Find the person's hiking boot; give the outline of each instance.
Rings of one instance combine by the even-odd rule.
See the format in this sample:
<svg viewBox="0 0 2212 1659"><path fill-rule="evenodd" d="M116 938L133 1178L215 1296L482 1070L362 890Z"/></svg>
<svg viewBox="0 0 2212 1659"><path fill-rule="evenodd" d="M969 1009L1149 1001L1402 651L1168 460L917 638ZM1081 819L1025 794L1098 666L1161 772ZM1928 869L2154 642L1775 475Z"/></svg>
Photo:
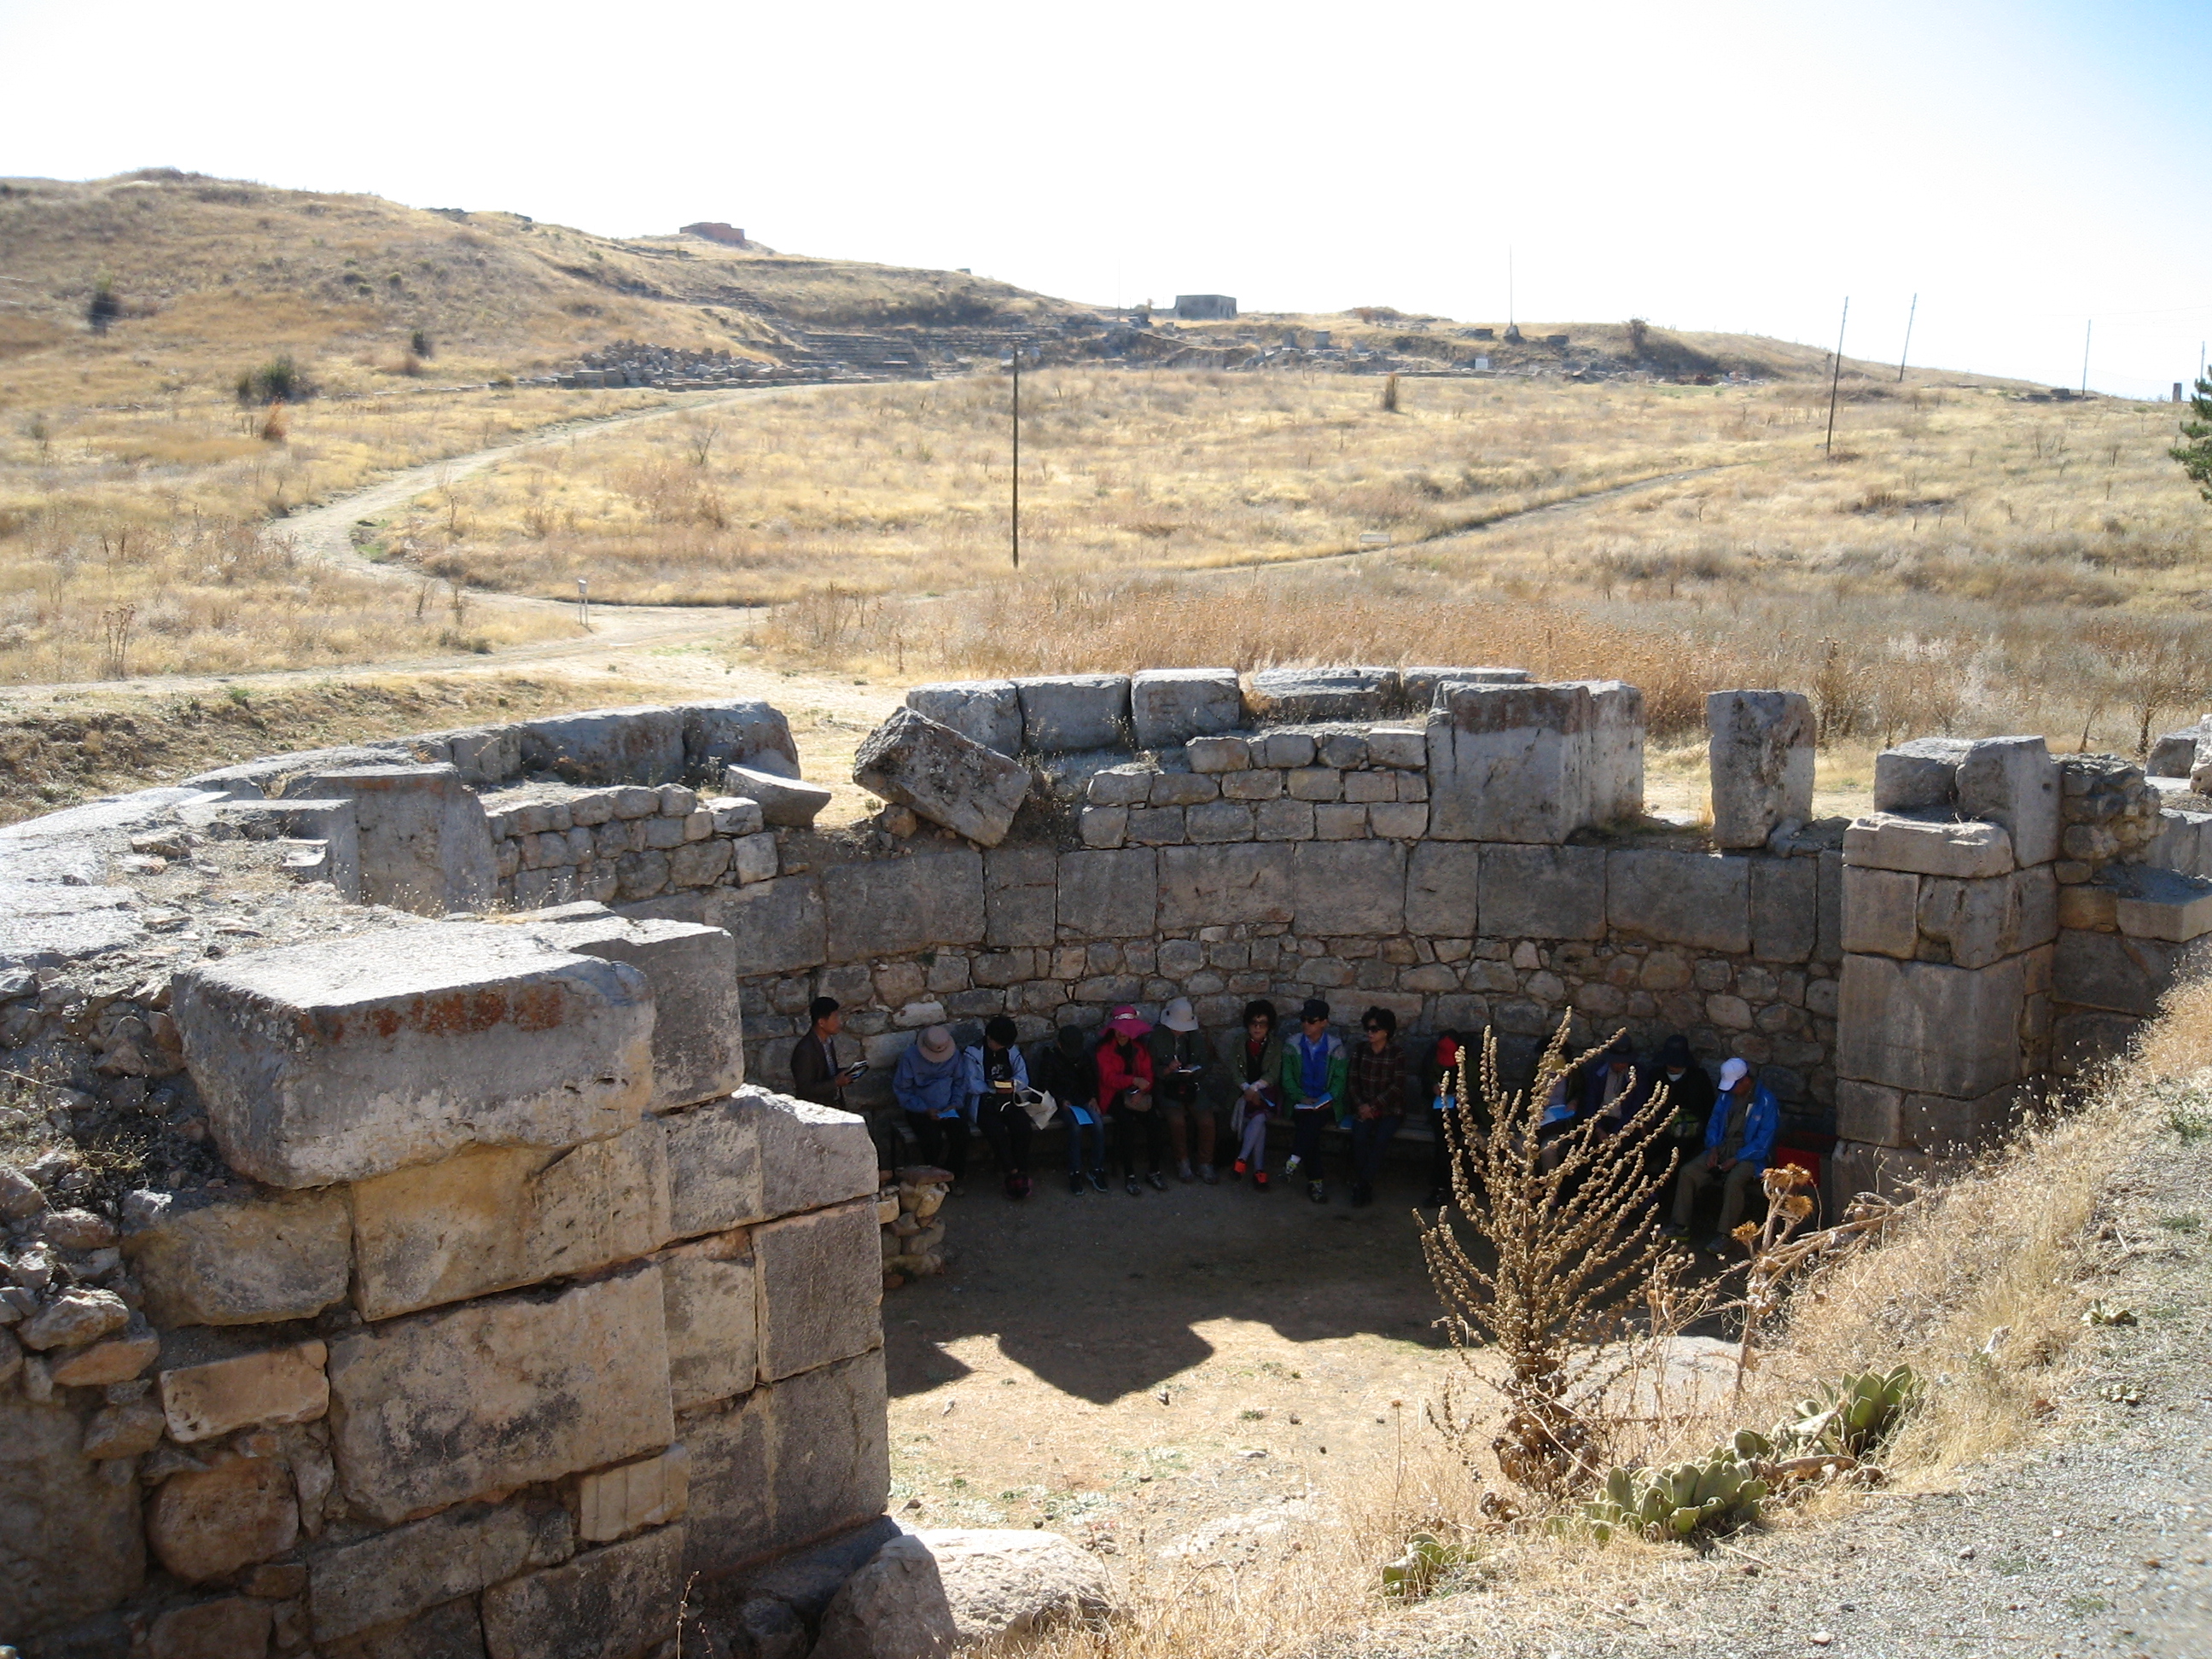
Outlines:
<svg viewBox="0 0 2212 1659"><path fill-rule="evenodd" d="M1717 1234L1707 1241L1703 1247L1706 1252L1717 1255L1727 1255L1734 1241L1726 1234Z"/></svg>
<svg viewBox="0 0 2212 1659"><path fill-rule="evenodd" d="M1328 1201L1325 1181L1316 1179L1310 1182L1308 1187L1308 1194L1310 1200L1316 1204L1325 1204Z"/></svg>
<svg viewBox="0 0 2212 1659"><path fill-rule="evenodd" d="M1164 1192L1167 1188L1167 1182L1162 1172L1155 1169L1148 1174L1147 1180L1155 1191Z"/></svg>
<svg viewBox="0 0 2212 1659"><path fill-rule="evenodd" d="M1263 1170L1254 1173L1252 1179L1255 1191L1263 1193L1270 1190L1270 1178L1267 1173Z"/></svg>
<svg viewBox="0 0 2212 1659"><path fill-rule="evenodd" d="M1450 1194L1443 1188L1431 1188L1424 1199L1422 1207L1440 1208L1450 1202Z"/></svg>
<svg viewBox="0 0 2212 1659"><path fill-rule="evenodd" d="M1137 1176L1133 1172L1127 1176L1125 1185L1125 1190L1129 1196L1141 1196L1141 1188Z"/></svg>
<svg viewBox="0 0 2212 1659"><path fill-rule="evenodd" d="M1005 1182L1005 1190L1009 1199L1018 1200L1026 1197L1030 1190L1030 1180L1026 1175L1017 1172L1007 1174Z"/></svg>
<svg viewBox="0 0 2212 1659"><path fill-rule="evenodd" d="M1210 1164L1201 1164L1199 1167L1199 1176L1201 1182L1209 1186L1218 1184L1219 1177L1215 1167Z"/></svg>
<svg viewBox="0 0 2212 1659"><path fill-rule="evenodd" d="M1688 1237L1691 1230L1686 1225L1669 1222L1660 1229L1662 1237L1678 1239Z"/></svg>
<svg viewBox="0 0 2212 1659"><path fill-rule="evenodd" d="M1069 1190L1072 1195L1080 1195L1087 1189L1084 1176L1079 1173L1071 1173L1069 1176Z"/></svg>
<svg viewBox="0 0 2212 1659"><path fill-rule="evenodd" d="M1108 1192L1108 1182L1103 1172L1099 1170L1093 1170L1087 1176L1088 1182L1094 1192L1103 1195Z"/></svg>
<svg viewBox="0 0 2212 1659"><path fill-rule="evenodd" d="M1283 1173L1286 1179L1294 1177L1301 1166L1303 1160L1299 1155L1293 1153L1285 1160Z"/></svg>
<svg viewBox="0 0 2212 1659"><path fill-rule="evenodd" d="M1191 1184L1195 1178L1191 1164L1187 1160L1178 1161L1177 1170L1177 1180L1183 1184Z"/></svg>

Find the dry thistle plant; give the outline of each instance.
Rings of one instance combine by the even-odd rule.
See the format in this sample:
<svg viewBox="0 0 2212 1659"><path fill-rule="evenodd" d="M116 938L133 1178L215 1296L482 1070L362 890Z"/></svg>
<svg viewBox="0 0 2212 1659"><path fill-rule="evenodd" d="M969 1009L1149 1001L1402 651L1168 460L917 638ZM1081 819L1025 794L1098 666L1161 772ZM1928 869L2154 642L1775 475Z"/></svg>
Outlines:
<svg viewBox="0 0 2212 1659"><path fill-rule="evenodd" d="M1646 1145L1670 1110L1663 1085L1617 1131L1594 1117L1542 1146L1537 1134L1547 1099L1581 1063L1566 1058L1564 1021L1527 1089L1510 1091L1502 1079L1495 1032L1486 1033L1478 1090L1489 1121L1485 1128L1464 1074L1457 1108L1443 1115L1452 1158L1454 1200L1421 1234L1431 1280L1446 1310L1443 1326L1468 1375L1491 1382L1474 1364L1475 1350L1492 1346L1506 1364L1504 1379L1491 1382L1504 1395L1510 1415L1490 1446L1504 1476L1525 1490L1553 1502L1589 1481L1602 1468L1613 1432L1607 1396L1622 1367L1617 1339L1663 1257L1655 1201L1674 1163L1655 1169L1646 1156ZM1474 1417L1462 1411L1449 1387L1431 1419L1471 1465ZM1486 1267L1462 1240L1450 1217L1454 1206L1491 1259Z"/></svg>

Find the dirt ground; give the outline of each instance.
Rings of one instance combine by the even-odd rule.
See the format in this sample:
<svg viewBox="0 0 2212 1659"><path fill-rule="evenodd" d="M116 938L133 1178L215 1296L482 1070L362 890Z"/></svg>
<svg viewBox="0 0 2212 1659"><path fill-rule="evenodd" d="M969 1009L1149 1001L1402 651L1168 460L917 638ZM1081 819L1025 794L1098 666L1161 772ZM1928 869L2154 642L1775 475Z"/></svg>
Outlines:
<svg viewBox="0 0 2212 1659"><path fill-rule="evenodd" d="M1425 1147L1401 1146L1368 1208L1352 1209L1340 1186L1327 1206L1283 1184L1264 1195L1225 1176L1218 1188L1170 1182L1167 1192L1069 1195L1056 1140L1037 1161L1036 1191L1020 1204L1004 1199L984 1158L944 1211L953 1261L947 1274L890 1292L884 1305L890 1383L895 1514L914 1525L1050 1526L1107 1553L1203 1544L1206 1523L1271 1511L1289 1520L1346 1461L1387 1459L1455 1363L1443 1340L1411 1212L1425 1190Z"/></svg>

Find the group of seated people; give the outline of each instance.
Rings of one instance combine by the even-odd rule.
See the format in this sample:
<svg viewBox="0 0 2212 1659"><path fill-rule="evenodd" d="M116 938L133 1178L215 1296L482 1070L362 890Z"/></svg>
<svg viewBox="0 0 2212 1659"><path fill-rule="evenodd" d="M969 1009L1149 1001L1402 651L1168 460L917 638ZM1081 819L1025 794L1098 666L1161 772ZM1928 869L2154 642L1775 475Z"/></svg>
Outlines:
<svg viewBox="0 0 2212 1659"><path fill-rule="evenodd" d="M1268 1129L1279 1121L1290 1126L1284 1179L1304 1182L1313 1202L1330 1200L1322 1161L1322 1131L1341 1126L1348 1138L1345 1172L1352 1205L1367 1205L1389 1146L1411 1110L1430 1115L1429 1206L1451 1200L1450 1147L1439 1115L1457 1103L1468 1049L1457 1031L1441 1031L1409 1058L1390 1009L1368 1007L1355 1042L1337 1034L1326 1000L1306 999L1288 1032L1268 1000L1247 1003L1240 1025L1209 1042L1184 997L1167 1001L1156 1024L1129 1006L1115 1009L1096 1036L1066 1024L1025 1054L1012 1018L987 1020L976 1043L963 1049L946 1026L930 1026L897 1060L890 1083L895 1103L924 1159L964 1180L972 1137L988 1142L1011 1198L1028 1196L1032 1135L1055 1122L1066 1129L1069 1192L1105 1194L1116 1167L1129 1195L1165 1189L1170 1163L1179 1182L1218 1184L1224 1149L1232 1177L1268 1191ZM1747 1208L1778 1129L1778 1103L1739 1058L1723 1063L1717 1090L1680 1036L1668 1038L1653 1063L1640 1066L1620 1038L1559 1081L1545 1106L1538 1138L1555 1146L1577 1127L1595 1122L1600 1133L1626 1127L1664 1085L1668 1117L1646 1146L1656 1163L1679 1157L1669 1232L1686 1234L1699 1196L1719 1188L1720 1227L1706 1248L1721 1251ZM866 1066L841 1062L836 1048L843 1012L834 999L820 997L811 1006L811 1030L794 1045L791 1071L798 1096L838 1108ZM884 1168L904 1162L894 1119L872 1124Z"/></svg>

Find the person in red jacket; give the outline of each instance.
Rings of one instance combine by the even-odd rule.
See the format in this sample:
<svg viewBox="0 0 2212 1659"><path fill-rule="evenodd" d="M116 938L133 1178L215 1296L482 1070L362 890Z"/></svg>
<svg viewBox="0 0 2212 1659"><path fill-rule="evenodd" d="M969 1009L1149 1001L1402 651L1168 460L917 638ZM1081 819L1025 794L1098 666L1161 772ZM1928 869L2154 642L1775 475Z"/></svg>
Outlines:
<svg viewBox="0 0 2212 1659"><path fill-rule="evenodd" d="M1124 1170L1126 1191L1132 1196L1141 1194L1137 1169L1137 1139L1144 1138L1149 1165L1148 1181L1156 1190L1165 1191L1164 1164L1167 1139L1163 1121L1155 1105L1153 1058L1143 1040L1152 1027L1131 1006L1115 1009L1097 1054L1100 1105L1109 1115L1117 1157Z"/></svg>

